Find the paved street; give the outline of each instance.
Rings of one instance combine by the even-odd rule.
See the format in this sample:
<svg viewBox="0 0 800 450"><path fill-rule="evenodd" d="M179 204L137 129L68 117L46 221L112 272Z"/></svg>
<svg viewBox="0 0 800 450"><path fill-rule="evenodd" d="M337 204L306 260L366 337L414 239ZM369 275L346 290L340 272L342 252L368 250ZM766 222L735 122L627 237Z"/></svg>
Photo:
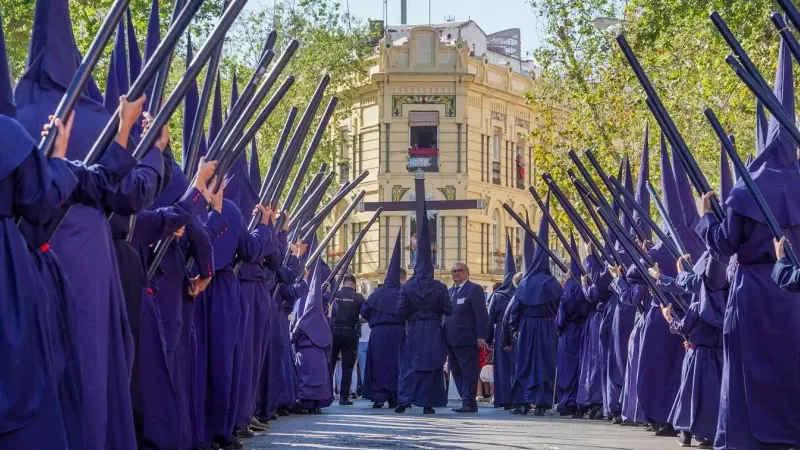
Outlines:
<svg viewBox="0 0 800 450"><path fill-rule="evenodd" d="M331 406L321 416L293 416L277 420L268 434L247 441L245 448L251 450L282 448L353 449L409 448L420 449L476 449L499 448L555 450L602 449L637 449L657 450L678 448L677 440L670 438L657 438L642 429L614 426L605 421L576 420L557 417L515 417L504 411L483 407L477 415L456 414L445 408L438 409L436 416L422 416L422 408L414 408L400 416L387 409L373 410L370 403L360 400L352 407Z"/></svg>

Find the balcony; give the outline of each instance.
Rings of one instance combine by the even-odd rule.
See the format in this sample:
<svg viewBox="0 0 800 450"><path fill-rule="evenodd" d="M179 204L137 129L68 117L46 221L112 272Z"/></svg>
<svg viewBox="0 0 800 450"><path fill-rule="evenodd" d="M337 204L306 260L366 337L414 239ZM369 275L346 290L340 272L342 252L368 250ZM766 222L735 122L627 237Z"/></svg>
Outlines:
<svg viewBox="0 0 800 450"><path fill-rule="evenodd" d="M505 255L497 254L493 254L490 258L491 265L489 273L496 275L503 275L505 270Z"/></svg>
<svg viewBox="0 0 800 450"><path fill-rule="evenodd" d="M496 162L492 162L492 183L498 185L502 184L501 183L500 162L498 161Z"/></svg>
<svg viewBox="0 0 800 450"><path fill-rule="evenodd" d="M407 171L412 172L417 170L421 170L425 172L439 172L439 148L429 148L411 147L408 150Z"/></svg>
<svg viewBox="0 0 800 450"><path fill-rule="evenodd" d="M516 181L516 187L519 189L525 189L525 180L520 178L517 178Z"/></svg>

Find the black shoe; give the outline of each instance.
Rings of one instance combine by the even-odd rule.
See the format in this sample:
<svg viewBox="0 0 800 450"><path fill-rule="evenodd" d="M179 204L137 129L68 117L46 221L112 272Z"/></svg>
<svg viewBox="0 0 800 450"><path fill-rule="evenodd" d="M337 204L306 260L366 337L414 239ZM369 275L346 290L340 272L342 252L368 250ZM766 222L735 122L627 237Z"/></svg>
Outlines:
<svg viewBox="0 0 800 450"><path fill-rule="evenodd" d="M623 419L621 423L620 422L620 426L627 427L636 427L640 425L635 422L630 420Z"/></svg>
<svg viewBox="0 0 800 450"><path fill-rule="evenodd" d="M471 408L463 406L459 408L453 408L452 411L458 413L474 413L478 412L478 408L477 407Z"/></svg>
<svg viewBox="0 0 800 450"><path fill-rule="evenodd" d="M353 405L353 402L349 400L345 399L339 401L339 405L345 406L349 406Z"/></svg>
<svg viewBox="0 0 800 450"><path fill-rule="evenodd" d="M681 447L691 447L692 434L687 432L682 432L679 437L677 441Z"/></svg>
<svg viewBox="0 0 800 450"><path fill-rule="evenodd" d="M617 415L618 416L614 416L612 420L612 424L619 425L623 423L621 416Z"/></svg>
<svg viewBox="0 0 800 450"><path fill-rule="evenodd" d="M510 411L512 408L512 406L510 405L504 405L503 408L505 411Z"/></svg>
<svg viewBox="0 0 800 450"><path fill-rule="evenodd" d="M375 402L372 406L373 409L379 409L384 407L384 403L382 403Z"/></svg>
<svg viewBox="0 0 800 450"><path fill-rule="evenodd" d="M534 409L534 416L544 416L546 411L545 408L542 407L538 407Z"/></svg>
<svg viewBox="0 0 800 450"><path fill-rule="evenodd" d="M238 450L243 449L243 442L238 438L234 436L231 443L232 448Z"/></svg>
<svg viewBox="0 0 800 450"><path fill-rule="evenodd" d="M388 407L391 409L393 409L397 407L397 402L393 400L389 400L388 403Z"/></svg>
<svg viewBox="0 0 800 450"><path fill-rule="evenodd" d="M268 430L271 426L270 422L269 421L265 422L259 421L256 417L252 417L250 423L250 428L255 431L260 431L264 432Z"/></svg>
<svg viewBox="0 0 800 450"><path fill-rule="evenodd" d="M423 410L423 414L435 414L435 412L434 408L430 407L425 407Z"/></svg>
<svg viewBox="0 0 800 450"><path fill-rule="evenodd" d="M522 406L517 406L510 410L510 414L519 415L527 415L528 411Z"/></svg>
<svg viewBox="0 0 800 450"><path fill-rule="evenodd" d="M396 413L401 414L405 412L411 405L407 403L403 403L399 405L394 409L395 414Z"/></svg>
<svg viewBox="0 0 800 450"><path fill-rule="evenodd" d="M304 409L299 401L296 401L292 406L290 410L291 414L300 415L304 415L309 413Z"/></svg>
<svg viewBox="0 0 800 450"><path fill-rule="evenodd" d="M241 428L237 428L234 433L235 436L241 439L247 439L255 437L255 433L248 427L243 427Z"/></svg>
<svg viewBox="0 0 800 450"><path fill-rule="evenodd" d="M279 408L281 409L277 409L275 413L276 414L279 416L287 416L291 415L290 411L288 409L284 408Z"/></svg>
<svg viewBox="0 0 800 450"><path fill-rule="evenodd" d="M667 424L662 426L659 430L655 432L655 436L664 437L675 437L677 434L677 432L671 424Z"/></svg>

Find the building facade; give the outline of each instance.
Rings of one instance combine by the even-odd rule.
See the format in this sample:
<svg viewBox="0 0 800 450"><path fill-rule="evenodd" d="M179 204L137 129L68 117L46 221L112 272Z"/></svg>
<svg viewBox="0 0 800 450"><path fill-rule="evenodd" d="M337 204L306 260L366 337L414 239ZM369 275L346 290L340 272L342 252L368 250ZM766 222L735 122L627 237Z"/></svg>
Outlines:
<svg viewBox="0 0 800 450"><path fill-rule="evenodd" d="M339 182L351 180L364 170L370 173L356 191L366 190L365 202L411 201L415 199L414 182L415 172L425 174L426 200L482 199L482 209L429 211L437 280L450 283L450 269L455 262L465 262L470 268L473 280L491 290L493 283L502 279L507 236L511 239L516 259L520 262L523 232L503 209L502 204L507 203L522 217L530 216L533 228L538 221L538 213L527 189L535 176L535 164L527 139L536 121L525 102L524 93L532 87L530 75L520 73L515 63L492 64L488 54L475 56L468 40L443 34L439 28L421 26L406 30L399 40L383 39L371 64L368 80L360 86L352 115L337 125L342 143L332 162ZM404 267L413 268L412 254L416 221L414 211L385 213L366 234L349 269L359 277L363 293L369 293L381 283L398 234L402 239ZM335 264L371 216L371 212L361 211L353 214L326 249L329 264ZM347 206L339 205L339 213Z"/></svg>

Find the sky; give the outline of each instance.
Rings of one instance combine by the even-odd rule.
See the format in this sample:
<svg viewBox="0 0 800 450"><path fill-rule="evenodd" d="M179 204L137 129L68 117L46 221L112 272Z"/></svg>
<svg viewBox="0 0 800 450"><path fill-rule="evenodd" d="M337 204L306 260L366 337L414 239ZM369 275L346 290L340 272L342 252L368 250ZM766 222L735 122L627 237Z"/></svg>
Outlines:
<svg viewBox="0 0 800 450"><path fill-rule="evenodd" d="M522 52L524 57L531 49L538 47L539 33L537 29L541 23L527 0L407 0L408 23L423 25L430 23L444 23L447 17L452 16L456 22L472 19L488 34L511 28L521 29ZM342 12L346 12L349 6L351 16L366 19L383 19L384 0L337 0L341 3ZM390 25L400 24L400 0L386 0L388 8L388 21ZM251 2L253 7L259 3L266 6L272 6L273 0L261 0Z"/></svg>

